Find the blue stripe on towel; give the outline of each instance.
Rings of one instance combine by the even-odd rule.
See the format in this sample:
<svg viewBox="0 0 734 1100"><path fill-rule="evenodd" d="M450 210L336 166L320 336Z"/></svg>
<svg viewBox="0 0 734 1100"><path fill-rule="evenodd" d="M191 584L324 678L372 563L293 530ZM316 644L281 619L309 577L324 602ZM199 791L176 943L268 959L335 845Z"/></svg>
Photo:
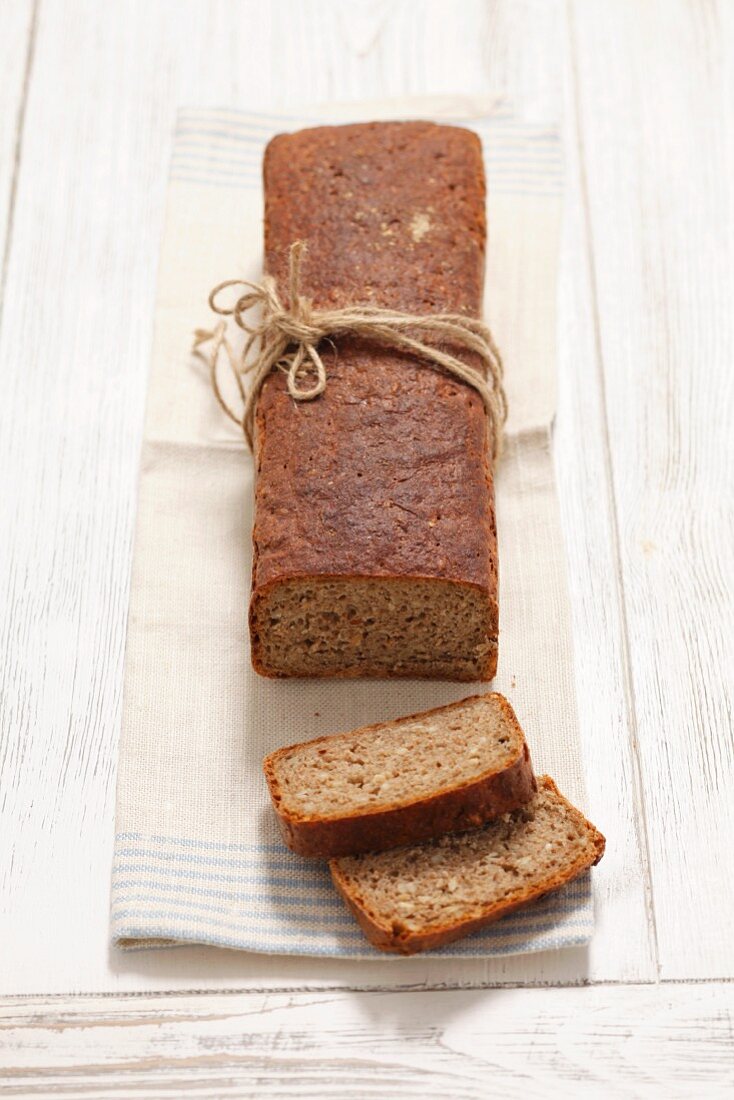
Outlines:
<svg viewBox="0 0 734 1100"><path fill-rule="evenodd" d="M116 833L115 842L116 846L128 842L145 842L156 845L167 845L182 847L196 847L208 850L220 850L244 852L262 851L266 850L283 853L283 842L255 844L229 843L222 842L206 841L194 838L185 838L156 835L147 836L138 832Z"/></svg>
<svg viewBox="0 0 734 1100"><path fill-rule="evenodd" d="M136 901L121 901L112 905L112 920L120 921L130 917L159 919L165 915L182 919L187 916L194 919L210 921L206 914L219 914L210 923L230 927L245 928L266 927L269 935L283 935L289 937L303 932L315 934L335 928L359 931L354 920L344 905L334 913L314 907L313 912L301 906L296 910L269 909L261 914L245 911L237 912L226 906L209 906L161 898L157 908L154 904L155 899L147 898ZM559 921L565 920L575 925L587 923L583 915L572 909L558 913L545 911L533 913L528 909L511 916L491 927L497 935L531 935L558 930ZM230 919L222 921L218 918L223 915ZM173 913L182 909L184 913Z"/></svg>
<svg viewBox="0 0 734 1100"><path fill-rule="evenodd" d="M148 876L114 879L115 896L125 890L147 890L147 897L162 892L173 892L212 898L226 898L246 900L255 900L262 895L262 891L256 888L262 885L262 881L253 882L252 872L246 871L244 881L229 884L246 888L232 890L206 886L202 884L205 878L191 875L191 879L200 883L197 887L178 882L161 882L160 875L150 870ZM281 891L283 900L312 902L316 891L323 891L326 899L336 898L330 879L325 876L323 882L318 880L313 881L310 873L303 873L295 879L290 875L284 882L274 882L272 876L266 877L267 884ZM589 894L589 885L580 880L564 888L562 894L554 895L567 901L585 902ZM251 885L256 892L248 895L247 890Z"/></svg>

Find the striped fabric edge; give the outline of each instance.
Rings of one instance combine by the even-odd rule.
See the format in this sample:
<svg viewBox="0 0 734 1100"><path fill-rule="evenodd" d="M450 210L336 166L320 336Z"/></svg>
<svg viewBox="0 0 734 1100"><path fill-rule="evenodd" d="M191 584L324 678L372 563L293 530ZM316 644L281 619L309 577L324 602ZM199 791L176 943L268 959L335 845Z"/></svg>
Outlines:
<svg viewBox="0 0 734 1100"><path fill-rule="evenodd" d="M344 905L336 911L307 906L297 907L295 911L256 913L226 905L218 906L175 898L158 899L147 893L114 900L111 907L111 915L114 922L132 919L191 920L210 928L219 927L245 932L257 932L259 940L263 941L264 933L284 941L296 940L300 942L311 938L324 939L326 933L332 933L340 939L359 939L361 935L355 922ZM492 939L533 935L539 933L552 933L555 942L559 933L557 904L538 902L535 912L527 909L506 919L507 926L497 925L499 932L492 928ZM562 922L585 923L583 913L579 914L579 907L564 899L565 909L559 914Z"/></svg>
<svg viewBox="0 0 734 1100"><path fill-rule="evenodd" d="M264 953L363 959L386 957L367 942L333 886L326 864L306 862L276 843L231 845L179 837L146 837L139 833L122 833L117 835L112 877L111 919L113 944L128 949L153 945L206 944ZM565 887L454 945L435 951L432 955L450 957L487 957L570 947L588 943L593 933L592 877L587 873Z"/></svg>
<svg viewBox="0 0 734 1100"><path fill-rule="evenodd" d="M185 108L178 113L170 177L172 182L240 189L254 189L259 185L263 150L266 143L276 132L342 121L323 117L260 115L232 110ZM548 198L558 197L562 194L563 174L562 148L557 132L515 119L508 113L500 113L487 119L469 120L462 124L478 133L483 142L490 194Z"/></svg>
<svg viewBox="0 0 734 1100"><path fill-rule="evenodd" d="M289 938L276 934L264 938L261 929L196 917L191 914L141 908L124 909L112 917L112 944L124 950L175 945L228 947L253 953L372 960L385 958L386 954L370 945L355 923L353 931L341 931L337 939L332 932L319 931L311 936L299 929ZM430 952L432 957L459 958L486 958L572 948L589 944L593 931L593 921L570 916L516 932L499 930L502 924L510 924L513 918L507 918L454 944Z"/></svg>
<svg viewBox="0 0 734 1100"><path fill-rule="evenodd" d="M330 957L344 959L370 960L399 957L381 952L368 943L355 923L353 931L342 931L337 940L333 933L320 931L311 937L298 928L290 939L276 934L263 937L262 929L242 925L235 926L190 914L161 910L141 908L122 909L112 916L112 944L125 950L149 947L196 945L234 948L259 954ZM589 944L593 931L593 919L570 913L555 917L546 924L538 923L534 929L509 930L514 917L509 917L454 944L430 952L431 957L460 958L485 958L572 948Z"/></svg>
<svg viewBox="0 0 734 1100"><path fill-rule="evenodd" d="M365 942L364 950L333 950L321 943L314 943L301 951L292 950L287 946L264 947L261 940L252 940L183 927L178 932L170 926L158 926L154 924L130 923L113 932L112 945L118 949L125 951L198 946L236 949L257 954L275 954L287 956L302 956L360 961L400 960L403 956L379 951ZM577 931L566 936L562 943L524 940L517 943L498 943L489 948L481 943L460 950L456 947L430 951L428 958L462 958L478 960L587 946L591 937L591 929L579 927ZM467 943L476 937L468 937Z"/></svg>

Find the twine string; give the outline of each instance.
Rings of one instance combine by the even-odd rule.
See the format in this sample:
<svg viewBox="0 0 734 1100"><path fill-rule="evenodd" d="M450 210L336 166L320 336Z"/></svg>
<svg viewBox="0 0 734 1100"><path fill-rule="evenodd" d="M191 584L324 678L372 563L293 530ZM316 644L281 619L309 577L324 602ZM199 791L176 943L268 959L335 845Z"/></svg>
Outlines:
<svg viewBox="0 0 734 1100"><path fill-rule="evenodd" d="M213 330L196 330L194 348L210 343L208 361L211 383L216 399L227 416L241 426L250 449L254 451L254 425L256 404L264 382L275 368L287 375L287 392L294 401L311 401L323 393L327 386L327 372L318 348L321 342L347 335L363 337L390 348L407 351L466 382L481 395L492 429L493 459L497 459L501 453L502 433L508 410L504 389L502 359L488 326L479 319L451 313L423 315L405 313L368 305L357 305L339 309L317 309L300 292L302 263L306 253L306 242L296 241L289 250L288 286L289 304L285 305L279 295L275 279L267 274L259 284L234 278L217 284L209 295L210 309L223 318ZM222 351L237 387L243 412L234 410L222 393L219 376ZM228 320L230 316L247 337L237 354L228 336ZM470 364L426 340L434 341L477 355L480 365ZM221 304L221 293L236 288L240 295L232 305ZM259 310L258 320L246 320L253 310Z"/></svg>

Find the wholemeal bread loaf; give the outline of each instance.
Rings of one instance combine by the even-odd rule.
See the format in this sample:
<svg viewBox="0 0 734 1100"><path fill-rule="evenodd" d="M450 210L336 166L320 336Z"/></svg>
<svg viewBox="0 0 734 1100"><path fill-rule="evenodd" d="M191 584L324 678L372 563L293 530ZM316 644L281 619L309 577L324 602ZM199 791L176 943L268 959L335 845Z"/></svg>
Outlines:
<svg viewBox="0 0 734 1100"><path fill-rule="evenodd" d="M383 951L412 954L447 944L568 883L603 857L605 838L558 791L552 780L546 776L539 778L537 795L526 805L477 831L448 835L422 845L332 860L330 866L333 880L370 942Z"/></svg>
<svg viewBox="0 0 734 1100"><path fill-rule="evenodd" d="M496 536L487 421L480 396L462 381L410 356L353 337L320 347L329 377L326 390L317 400L296 403L287 395L284 374L273 371L261 391L255 419L256 477L253 575L250 621L252 661L256 670L266 676L427 677L472 681L493 678L496 666L498 622ZM340 308L361 302L421 314L449 311L478 316L481 308L485 243L485 184L480 139L468 130L422 122L389 122L313 129L274 138L265 154L265 263L287 300L288 246L305 239L310 250L302 272L302 292L318 307Z"/></svg>
<svg viewBox="0 0 734 1100"><path fill-rule="evenodd" d="M536 787L526 742L510 704L500 694L487 694L394 721L283 748L265 758L264 769L285 842L301 855L328 857L377 850L413 843L448 831L475 828L491 818L528 802Z"/></svg>

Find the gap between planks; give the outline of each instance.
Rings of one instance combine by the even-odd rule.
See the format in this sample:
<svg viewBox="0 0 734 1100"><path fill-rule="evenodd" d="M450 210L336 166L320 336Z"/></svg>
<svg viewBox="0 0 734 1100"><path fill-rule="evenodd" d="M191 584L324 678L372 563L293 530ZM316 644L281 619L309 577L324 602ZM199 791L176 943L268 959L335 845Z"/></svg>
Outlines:
<svg viewBox="0 0 734 1100"><path fill-rule="evenodd" d="M168 999L245 996L314 995L364 993L385 995L392 994L469 992L474 993L522 989L535 990L564 990L610 988L638 988L690 986L695 987L713 983L709 978L661 978L647 980L599 979L563 982L551 981L514 981L473 984L465 982L443 982L370 985L295 985L224 987L217 989L205 986L176 989L113 991L35 994L14 994L0 996L0 1030L3 1011L14 1006L37 1005L47 1009L64 1002L82 1005L86 1002L139 1002L147 999L162 998ZM715 980L718 985L734 985L734 977Z"/></svg>
<svg viewBox="0 0 734 1100"><path fill-rule="evenodd" d="M7 197L5 230L0 271L0 333L2 329L6 280L11 246L16 194L20 167L26 108L31 79L36 35L39 0L31 0L30 17L26 33L27 37L26 48L18 106L15 115L15 131L12 146L12 162ZM3 79L7 81L9 77L7 70L3 70ZM16 9L23 11L24 4L16 3ZM3 31L7 35L7 27Z"/></svg>

